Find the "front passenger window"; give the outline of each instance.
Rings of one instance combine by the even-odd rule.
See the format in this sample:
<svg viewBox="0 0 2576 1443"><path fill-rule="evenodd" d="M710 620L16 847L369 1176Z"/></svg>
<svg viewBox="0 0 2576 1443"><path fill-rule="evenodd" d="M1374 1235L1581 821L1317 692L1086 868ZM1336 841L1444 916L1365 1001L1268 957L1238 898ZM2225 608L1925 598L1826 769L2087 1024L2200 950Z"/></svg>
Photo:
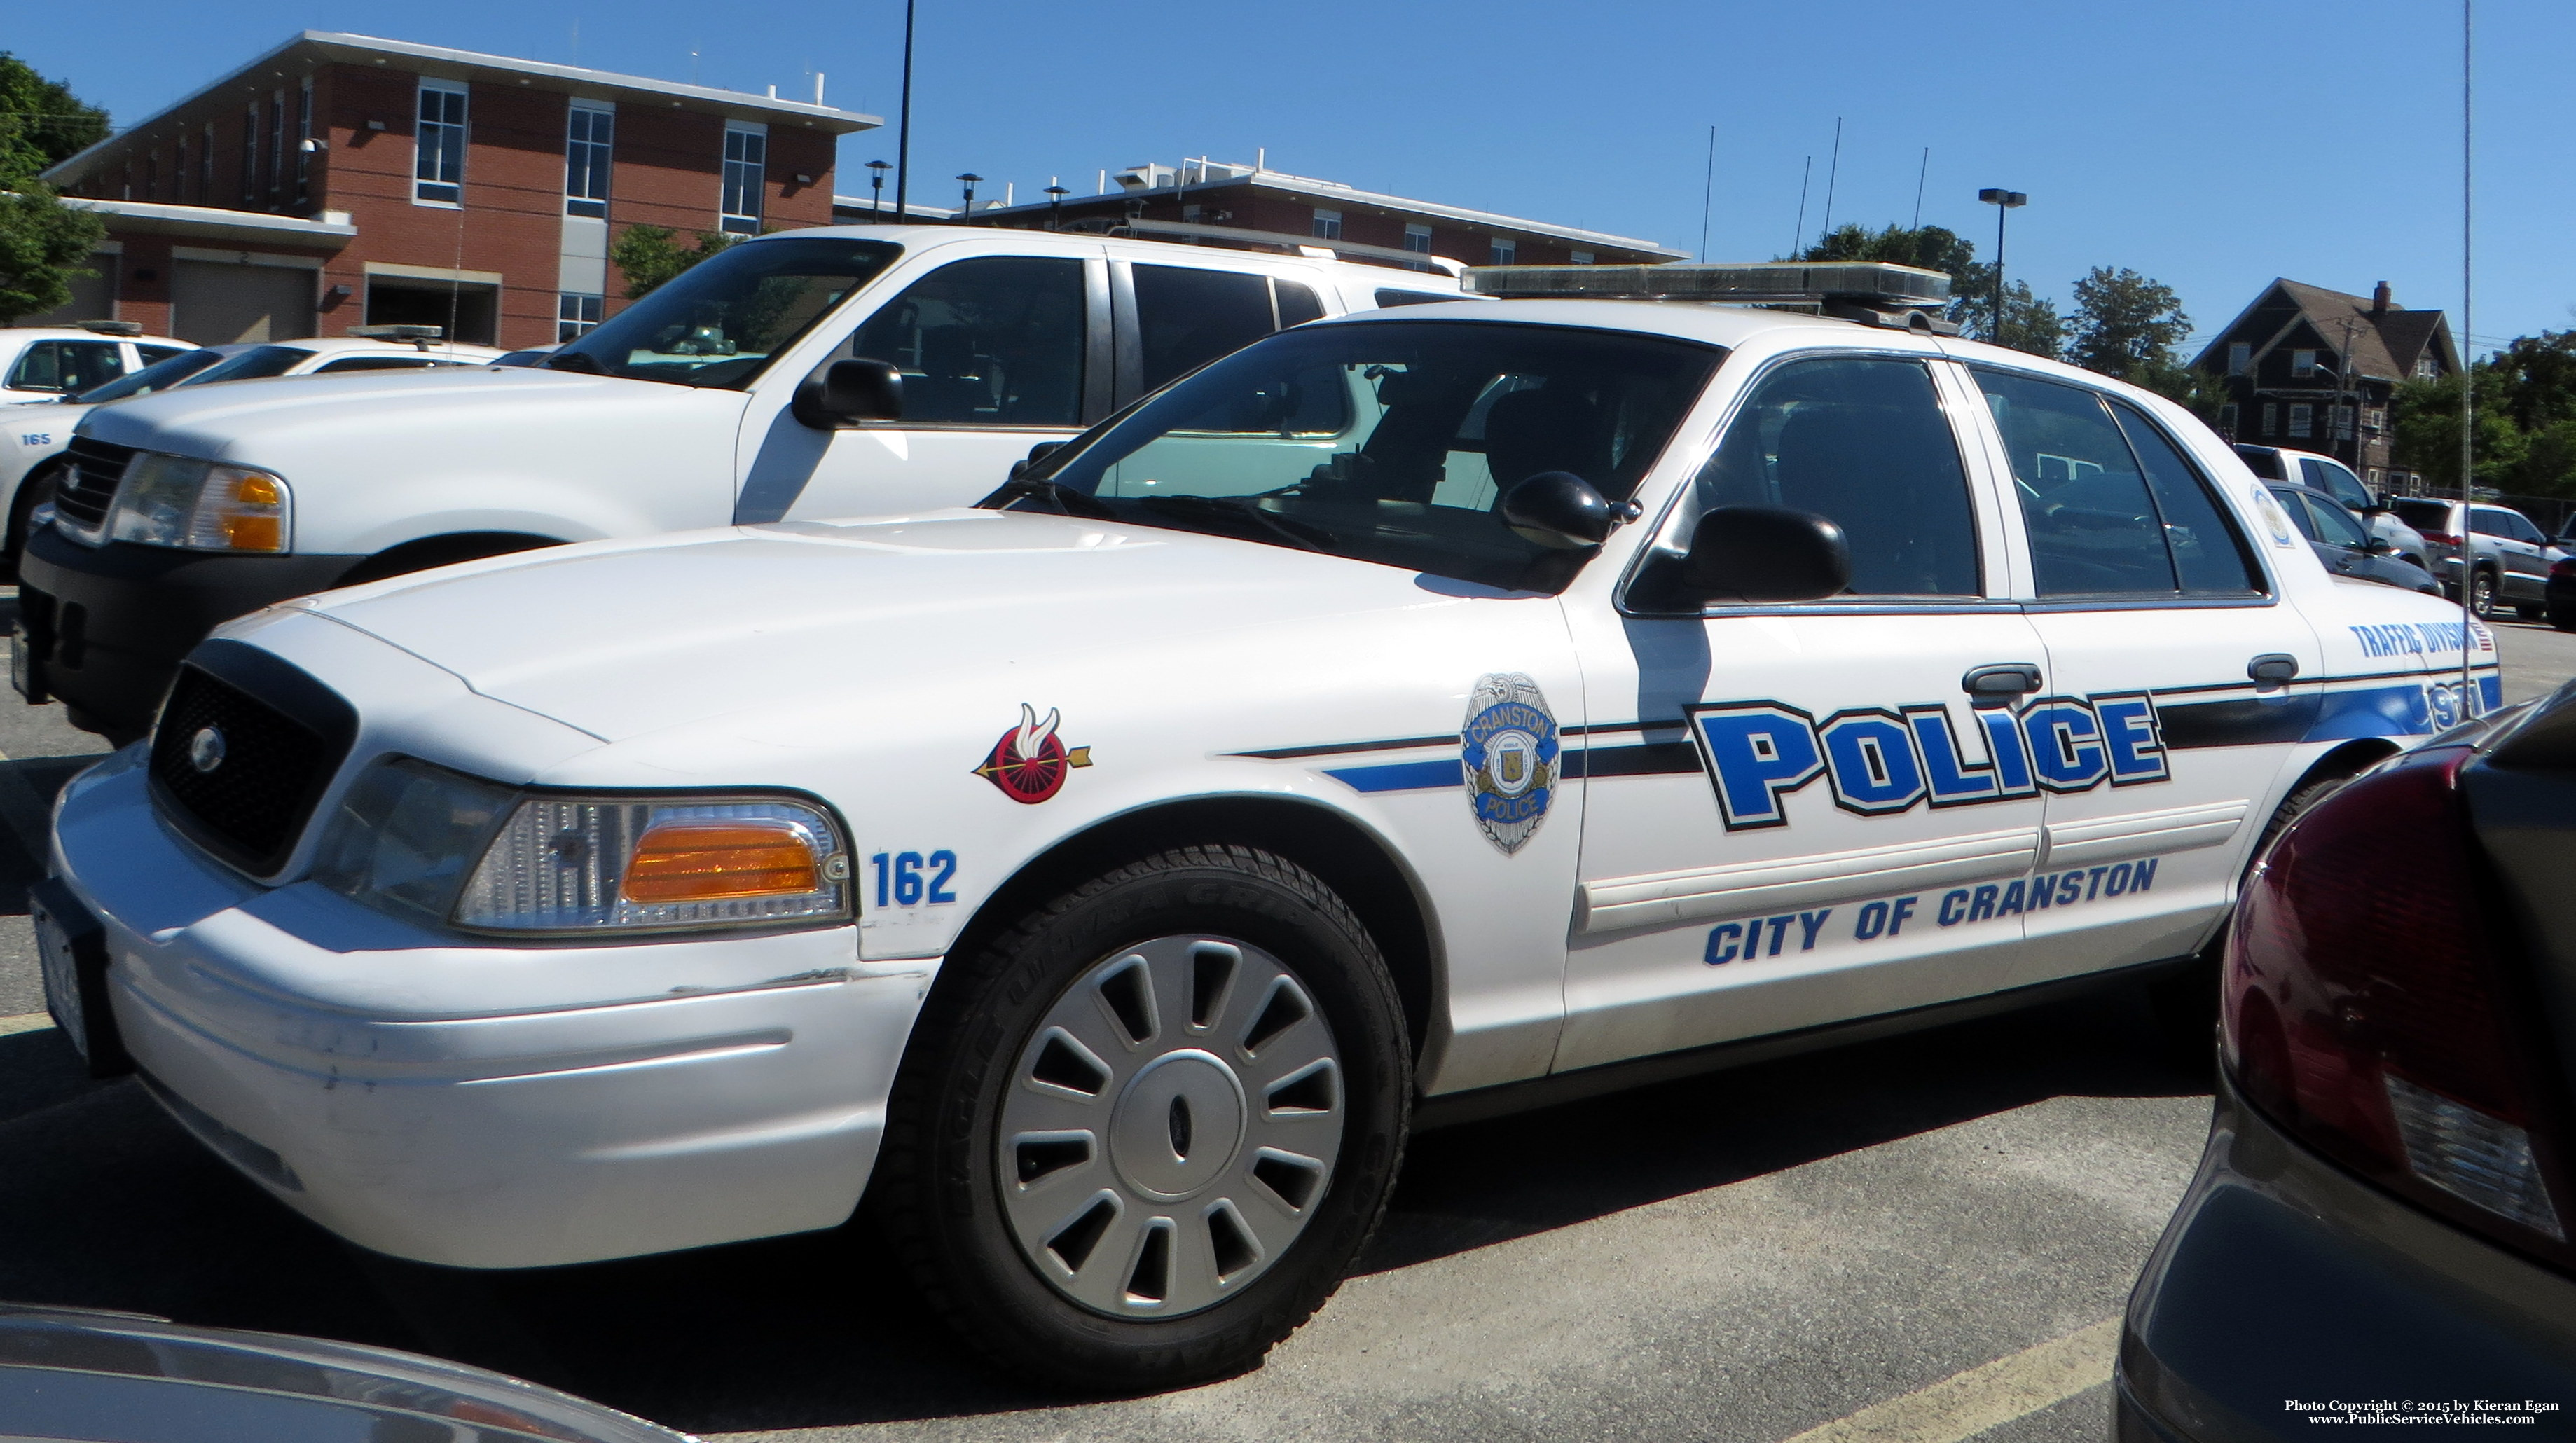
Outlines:
<svg viewBox="0 0 2576 1443"><path fill-rule="evenodd" d="M1082 261L1075 258L992 257L959 261L933 272L875 311L853 340L854 356L891 362L904 374L904 422L1069 428L1080 426L1087 321Z"/></svg>
<svg viewBox="0 0 2576 1443"><path fill-rule="evenodd" d="M1695 482L1699 510L1741 505L1782 506L1823 514L1841 525L1850 549L1853 595L1975 596L1983 594L1973 509L1955 440L1923 363L1904 359L1851 357L1799 361L1782 366L1762 381Z"/></svg>

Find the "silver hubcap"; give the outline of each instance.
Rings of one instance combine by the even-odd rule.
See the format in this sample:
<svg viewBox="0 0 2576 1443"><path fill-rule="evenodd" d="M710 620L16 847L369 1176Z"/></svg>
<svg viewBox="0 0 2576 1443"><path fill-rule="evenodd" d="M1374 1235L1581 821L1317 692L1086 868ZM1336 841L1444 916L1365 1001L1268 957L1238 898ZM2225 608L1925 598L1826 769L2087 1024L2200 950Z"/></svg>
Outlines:
<svg viewBox="0 0 2576 1443"><path fill-rule="evenodd" d="M1060 994L1018 1059L1000 1110L998 1175L1005 1218L1031 1265L1063 1295L1093 1312L1124 1318L1176 1317L1214 1305L1266 1272L1300 1235L1326 1191L1345 1125L1342 1069L1333 1035L1305 988L1283 964L1258 948L1209 937L1175 936L1144 943L1095 966Z"/></svg>

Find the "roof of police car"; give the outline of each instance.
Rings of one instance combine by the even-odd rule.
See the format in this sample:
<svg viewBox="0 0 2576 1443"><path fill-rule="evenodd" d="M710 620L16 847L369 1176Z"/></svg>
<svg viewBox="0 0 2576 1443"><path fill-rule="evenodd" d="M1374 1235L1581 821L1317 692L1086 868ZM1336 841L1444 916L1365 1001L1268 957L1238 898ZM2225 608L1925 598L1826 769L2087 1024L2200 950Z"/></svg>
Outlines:
<svg viewBox="0 0 2576 1443"><path fill-rule="evenodd" d="M1529 323L1656 334L1732 348L1760 333L1790 329L1847 337L1914 335L1906 331L1877 331L1849 321L1790 311L1683 301L1608 299L1510 299L1498 304L1492 299L1471 298L1455 302L1431 302L1359 312L1308 324L1331 325L1430 320L1462 320Z"/></svg>

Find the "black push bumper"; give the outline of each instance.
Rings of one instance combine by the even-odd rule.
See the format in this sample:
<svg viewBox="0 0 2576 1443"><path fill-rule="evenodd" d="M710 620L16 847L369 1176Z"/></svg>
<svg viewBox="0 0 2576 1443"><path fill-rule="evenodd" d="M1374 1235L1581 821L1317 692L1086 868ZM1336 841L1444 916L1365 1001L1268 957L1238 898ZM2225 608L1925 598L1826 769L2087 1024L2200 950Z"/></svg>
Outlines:
<svg viewBox="0 0 2576 1443"><path fill-rule="evenodd" d="M2318 1436L2314 1419L2349 1404L2404 1422L2434 1405L2558 1403L2561 1411L2522 1416L2502 1437L2563 1438L2576 1434L2576 1280L2464 1232L2346 1173L2289 1138L2238 1099L2223 1079L2204 1163L2131 1296L2120 1350L2112 1432L2114 1443L2244 1443ZM2469 1421L2506 1424L2518 1415L2495 1409Z"/></svg>
<svg viewBox="0 0 2576 1443"><path fill-rule="evenodd" d="M20 684L31 700L58 698L73 710L77 723L120 740L147 731L182 658L220 623L285 599L331 588L362 557L334 555L247 555L213 554L120 543L97 548L80 545L47 528L30 536L22 559L19 609L26 656Z"/></svg>

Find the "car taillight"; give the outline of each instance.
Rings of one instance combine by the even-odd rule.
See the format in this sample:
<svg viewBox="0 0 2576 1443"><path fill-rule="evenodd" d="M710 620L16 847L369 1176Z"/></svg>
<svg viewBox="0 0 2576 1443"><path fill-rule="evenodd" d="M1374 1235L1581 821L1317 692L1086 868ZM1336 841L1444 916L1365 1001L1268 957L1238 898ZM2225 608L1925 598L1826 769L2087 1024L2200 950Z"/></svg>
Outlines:
<svg viewBox="0 0 2576 1443"><path fill-rule="evenodd" d="M2576 556L2560 558L2552 564L2550 574L2556 577L2576 577Z"/></svg>
<svg viewBox="0 0 2576 1443"><path fill-rule="evenodd" d="M2426 531L2421 533L2428 541L2444 545L2458 546L2462 539L2456 534L2433 531Z"/></svg>
<svg viewBox="0 0 2576 1443"><path fill-rule="evenodd" d="M2244 1097L2294 1136L2382 1185L2514 1246L2569 1264L2567 1203L2576 1193L2563 1170L2533 1060L2532 1015L2499 967L2511 942L2503 919L2483 904L2468 818L2456 785L2469 748L2425 750L2334 793L2285 833L2248 880L2230 936L2224 1004L2225 1057Z"/></svg>

